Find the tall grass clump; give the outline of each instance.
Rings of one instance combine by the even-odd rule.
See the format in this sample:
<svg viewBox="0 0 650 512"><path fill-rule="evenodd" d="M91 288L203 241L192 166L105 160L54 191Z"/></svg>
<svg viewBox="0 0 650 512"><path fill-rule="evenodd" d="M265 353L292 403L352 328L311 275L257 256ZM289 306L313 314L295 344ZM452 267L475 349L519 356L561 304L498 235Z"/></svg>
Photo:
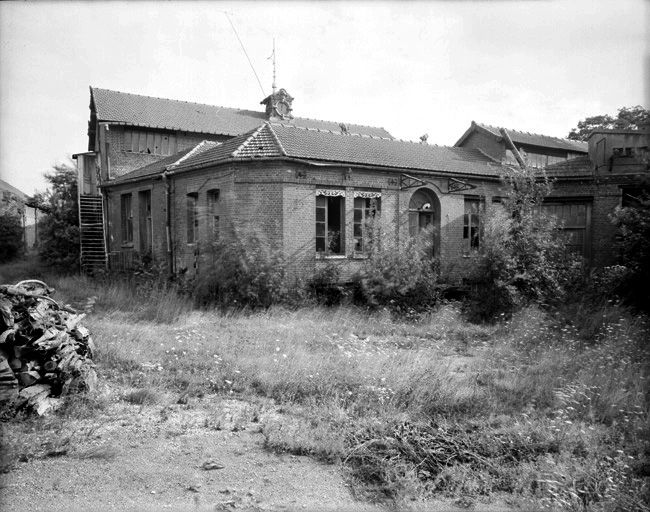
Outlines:
<svg viewBox="0 0 650 512"><path fill-rule="evenodd" d="M410 238L405 244L394 244L386 240L372 244L370 252L362 268L354 277L354 282L358 292L357 297L362 304L374 309L384 307L401 317L416 317L420 314L432 309L440 299L439 261L431 256L430 249L424 241L431 236L431 232L420 237Z"/></svg>

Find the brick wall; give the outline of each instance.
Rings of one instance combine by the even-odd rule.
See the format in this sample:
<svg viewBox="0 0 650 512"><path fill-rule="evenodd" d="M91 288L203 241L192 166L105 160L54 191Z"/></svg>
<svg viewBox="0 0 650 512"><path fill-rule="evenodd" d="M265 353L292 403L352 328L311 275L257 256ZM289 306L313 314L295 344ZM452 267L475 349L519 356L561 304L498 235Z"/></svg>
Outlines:
<svg viewBox="0 0 650 512"><path fill-rule="evenodd" d="M323 167L278 160L232 164L180 174L173 178L172 237L175 270L193 273L212 262L210 222L208 211L208 190L219 189L218 213L223 237L233 228L241 236L254 234L275 248L284 251L290 273L304 278L328 264L340 265L343 279L349 279L365 262L353 250L353 225L354 191L360 190L381 192L381 213L380 226L385 244L404 243L409 237L408 211L411 198L419 187L399 190L399 172L351 169L337 166ZM448 178L430 176L425 187L436 195L439 205L436 222L439 227L439 241L436 252L441 256L443 271L448 279L459 281L473 270L476 256L468 252L468 241L462 238L466 196L479 198L487 209L493 207L492 198L504 196L503 186L497 180L469 179L475 189L447 194ZM164 185L159 179L111 188L108 217L111 228L111 251L138 250L140 237L137 219L139 191L150 189L152 193L153 243L155 259L165 262L167 249L165 228L166 210ZM594 264L610 264L613 260L612 242L615 230L607 217L620 202L620 185L614 182L597 184L593 181L558 180L551 198L568 200L579 199L592 201L592 214L589 234ZM344 191L344 230L345 254L326 258L316 254L315 239L315 208L317 191L321 188L331 188ZM133 193L134 231L133 248L122 246L120 230L120 193ZM187 244L187 194L197 194L199 215L198 244Z"/></svg>

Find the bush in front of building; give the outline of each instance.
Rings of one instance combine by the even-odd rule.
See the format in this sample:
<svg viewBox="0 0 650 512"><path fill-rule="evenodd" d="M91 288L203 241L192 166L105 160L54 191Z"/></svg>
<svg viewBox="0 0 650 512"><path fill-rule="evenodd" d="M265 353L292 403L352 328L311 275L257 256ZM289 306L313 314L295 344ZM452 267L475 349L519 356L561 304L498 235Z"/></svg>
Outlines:
<svg viewBox="0 0 650 512"><path fill-rule="evenodd" d="M432 258L430 248L423 242L431 237L425 233L421 236L410 239L403 245L396 246L386 243L374 243L362 268L354 277L357 302L374 309L384 307L400 317L416 318L421 314L431 310L439 301L441 294L438 259Z"/></svg>
<svg viewBox="0 0 650 512"><path fill-rule="evenodd" d="M528 304L535 303L542 305L557 302L563 298L564 284L569 279L574 259L566 250L557 227L556 220L542 211L540 207L543 200L551 191L551 184L536 169L514 169L503 178L511 191L501 207L491 207L483 218L482 249L471 277L472 294L466 308L472 321L493 321L511 314L516 310Z"/></svg>
<svg viewBox="0 0 650 512"><path fill-rule="evenodd" d="M266 240L255 234L241 235L235 231L231 236L212 245L209 252L212 262L206 269L199 272L192 286L195 305L202 307L215 306L226 309L234 309L249 308L253 309L266 308L287 298L288 292L285 275L285 264L283 255Z"/></svg>
<svg viewBox="0 0 650 512"><path fill-rule="evenodd" d="M612 220L617 227L618 232L617 241L618 257L619 263L627 269L624 276L619 282L617 289L618 294L633 305L650 310L649 292L650 286L650 196L646 193L641 196L634 206L622 207L617 208L612 215Z"/></svg>
<svg viewBox="0 0 650 512"><path fill-rule="evenodd" d="M341 277L340 266L333 263L329 263L321 268L316 270L306 283L306 290L309 297L313 299L316 303L331 306L339 305L349 299L350 295L350 287L341 282Z"/></svg>
<svg viewBox="0 0 650 512"><path fill-rule="evenodd" d="M8 211L0 213L0 239L2 242L0 245L0 262L4 263L12 260L22 254L24 248L23 239L23 229L21 224L21 220L19 216Z"/></svg>

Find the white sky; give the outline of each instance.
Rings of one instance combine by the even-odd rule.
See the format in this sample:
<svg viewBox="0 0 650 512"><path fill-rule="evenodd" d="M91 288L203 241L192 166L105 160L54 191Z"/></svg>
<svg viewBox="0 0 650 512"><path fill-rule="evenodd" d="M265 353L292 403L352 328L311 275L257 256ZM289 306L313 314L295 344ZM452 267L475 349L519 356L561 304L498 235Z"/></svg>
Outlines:
<svg viewBox="0 0 650 512"><path fill-rule="evenodd" d="M650 26L650 10L644 0L558 0L554 1L298 2L70 2L0 2L0 177L29 194L46 187L41 175L55 162L87 149L88 85L128 92L233 107L261 110L259 102L270 91L272 38L276 38L278 83L293 95L295 116L382 126L398 138L413 140L428 132L430 143L453 145L473 120L562 137L586 116L615 112L622 106L644 105L648 109L650 53L646 28ZM263 95L223 11L228 10L265 88Z"/></svg>

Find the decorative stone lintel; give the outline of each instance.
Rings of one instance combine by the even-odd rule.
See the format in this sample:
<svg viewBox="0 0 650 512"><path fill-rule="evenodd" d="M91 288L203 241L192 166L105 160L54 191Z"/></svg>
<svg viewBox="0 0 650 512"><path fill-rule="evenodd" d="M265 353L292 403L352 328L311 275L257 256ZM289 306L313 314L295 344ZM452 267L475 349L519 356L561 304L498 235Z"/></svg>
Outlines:
<svg viewBox="0 0 650 512"><path fill-rule="evenodd" d="M355 191L354 194L354 198L366 198L370 199L379 198L381 197L381 192L371 191Z"/></svg>
<svg viewBox="0 0 650 512"><path fill-rule="evenodd" d="M345 197L345 191L343 190L329 189L317 189L316 191L316 195L319 196L340 197Z"/></svg>

